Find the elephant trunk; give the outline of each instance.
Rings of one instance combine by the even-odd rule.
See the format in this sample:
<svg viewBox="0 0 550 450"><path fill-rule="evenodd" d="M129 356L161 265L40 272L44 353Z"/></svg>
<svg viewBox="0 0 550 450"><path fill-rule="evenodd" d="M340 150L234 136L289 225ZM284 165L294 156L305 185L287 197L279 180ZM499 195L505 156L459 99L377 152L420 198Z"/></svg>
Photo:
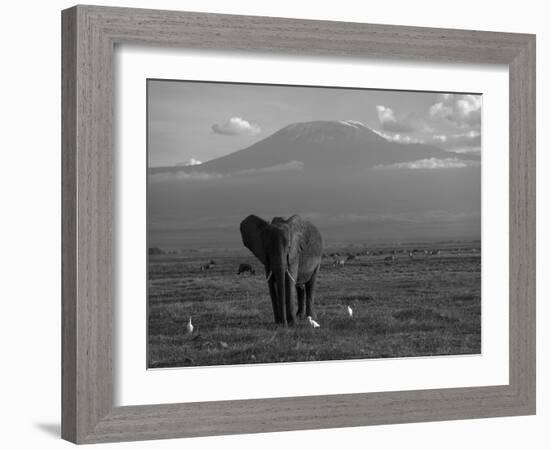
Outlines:
<svg viewBox="0 0 550 450"><path fill-rule="evenodd" d="M285 281L286 269L282 264L273 269L273 275L275 282L277 294L277 301L278 315L281 323L285 326L287 325L286 297Z"/></svg>

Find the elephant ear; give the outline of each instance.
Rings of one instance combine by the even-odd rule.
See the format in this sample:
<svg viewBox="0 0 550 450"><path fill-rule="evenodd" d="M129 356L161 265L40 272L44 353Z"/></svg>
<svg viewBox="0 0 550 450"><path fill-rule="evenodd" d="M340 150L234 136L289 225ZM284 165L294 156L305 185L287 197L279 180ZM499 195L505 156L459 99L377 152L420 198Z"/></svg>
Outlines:
<svg viewBox="0 0 550 450"><path fill-rule="evenodd" d="M243 243L265 266L267 262L263 241L262 233L268 223L264 220L254 215L250 215L242 221L240 225L240 230Z"/></svg>

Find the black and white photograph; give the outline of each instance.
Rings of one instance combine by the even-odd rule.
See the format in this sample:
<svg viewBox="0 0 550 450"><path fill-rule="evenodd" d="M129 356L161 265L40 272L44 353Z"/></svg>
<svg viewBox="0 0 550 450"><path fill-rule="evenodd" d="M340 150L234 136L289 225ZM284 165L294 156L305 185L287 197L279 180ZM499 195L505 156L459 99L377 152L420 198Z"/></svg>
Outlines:
<svg viewBox="0 0 550 450"><path fill-rule="evenodd" d="M147 79L147 368L156 368L467 355L481 354L481 233L482 95L478 93L415 91L153 79Z"/></svg>
<svg viewBox="0 0 550 450"><path fill-rule="evenodd" d="M517 6L468 0L452 5L432 0L380 2L317 2L237 0L103 0L97 4L33 0L3 3L3 89L2 257L2 449L67 450L69 445L94 445L93 449L134 450L335 450L393 450L546 450L550 419L549 352L550 306L550 208L550 126L550 30L544 1L526 0Z"/></svg>

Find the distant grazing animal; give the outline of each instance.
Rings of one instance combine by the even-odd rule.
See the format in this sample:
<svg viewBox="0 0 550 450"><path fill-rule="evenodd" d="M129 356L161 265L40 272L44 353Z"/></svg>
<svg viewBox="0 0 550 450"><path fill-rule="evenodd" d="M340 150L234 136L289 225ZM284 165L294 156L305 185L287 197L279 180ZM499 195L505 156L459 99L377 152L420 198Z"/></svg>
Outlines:
<svg viewBox="0 0 550 450"><path fill-rule="evenodd" d="M333 262L333 267L340 266L338 267L343 267L345 264L345 260L343 259L335 259Z"/></svg>
<svg viewBox="0 0 550 450"><path fill-rule="evenodd" d="M392 255L384 258L384 261L386 265L389 265L396 261L396 259L394 255Z"/></svg>
<svg viewBox="0 0 550 450"><path fill-rule="evenodd" d="M253 267L249 264L245 263L241 263L239 266L237 275L238 274L239 275L243 273L248 272L252 275L256 274L255 273L255 271Z"/></svg>
<svg viewBox="0 0 550 450"><path fill-rule="evenodd" d="M216 264L216 262L215 261L211 259L208 264L212 266Z"/></svg>
<svg viewBox="0 0 550 450"><path fill-rule="evenodd" d="M200 268L202 270L200 271L205 271L210 269L212 268L210 263L205 263L207 264L202 264Z"/></svg>
<svg viewBox="0 0 550 450"><path fill-rule="evenodd" d="M311 327L315 328L319 328L320 327L319 323L314 320L313 320L311 316L307 316L308 321Z"/></svg>
<svg viewBox="0 0 550 450"><path fill-rule="evenodd" d="M438 255L440 254L440 250L433 250L429 253L432 255Z"/></svg>
<svg viewBox="0 0 550 450"><path fill-rule="evenodd" d="M191 317L190 315L189 320L186 326L186 330L188 334L192 334L194 329L194 327L192 323Z"/></svg>
<svg viewBox="0 0 550 450"><path fill-rule="evenodd" d="M347 261L351 261L356 259L356 256L352 254L348 254L347 258L346 259Z"/></svg>
<svg viewBox="0 0 550 450"><path fill-rule="evenodd" d="M351 319L353 316L353 311L352 309L348 304L347 309L348 315Z"/></svg>
<svg viewBox="0 0 550 450"><path fill-rule="evenodd" d="M411 251L409 251L408 254L409 258L412 259L414 258L414 253Z"/></svg>

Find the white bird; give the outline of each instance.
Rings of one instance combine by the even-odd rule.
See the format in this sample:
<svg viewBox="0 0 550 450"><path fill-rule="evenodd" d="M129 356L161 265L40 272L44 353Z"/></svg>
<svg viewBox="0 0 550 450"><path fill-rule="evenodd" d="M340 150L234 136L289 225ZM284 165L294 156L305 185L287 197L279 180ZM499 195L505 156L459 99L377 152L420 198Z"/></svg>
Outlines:
<svg viewBox="0 0 550 450"><path fill-rule="evenodd" d="M348 305L347 307L347 311L350 318L354 317L353 316L353 312L352 308Z"/></svg>
<svg viewBox="0 0 550 450"><path fill-rule="evenodd" d="M309 322L310 325L314 328L318 328L320 327L319 323L318 323L314 320L313 320L311 316L308 316L307 318Z"/></svg>
<svg viewBox="0 0 550 450"><path fill-rule="evenodd" d="M193 333L194 327L191 320L191 316L190 315L186 328L187 333L189 334Z"/></svg>

